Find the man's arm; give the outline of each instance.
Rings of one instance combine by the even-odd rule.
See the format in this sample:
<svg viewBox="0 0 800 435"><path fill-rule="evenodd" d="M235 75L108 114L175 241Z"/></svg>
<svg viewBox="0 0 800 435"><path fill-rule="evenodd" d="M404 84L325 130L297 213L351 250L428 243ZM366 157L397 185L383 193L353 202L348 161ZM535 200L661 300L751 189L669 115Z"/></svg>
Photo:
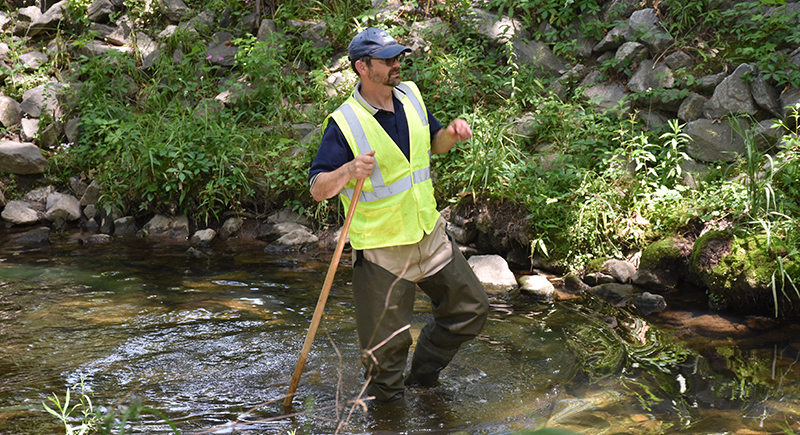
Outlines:
<svg viewBox="0 0 800 435"><path fill-rule="evenodd" d="M311 188L311 193L314 199L318 201L331 198L337 195L344 187L351 178L360 179L364 179L370 176L374 167L375 158L374 160L375 151L373 150L368 153L358 155L351 161L330 172L322 172L316 178Z"/></svg>
<svg viewBox="0 0 800 435"><path fill-rule="evenodd" d="M457 141L462 141L467 140L472 137L472 132L470 126L464 119L456 118L445 128L440 129L434 136L431 146L431 152L435 154L442 154L448 151L454 146Z"/></svg>

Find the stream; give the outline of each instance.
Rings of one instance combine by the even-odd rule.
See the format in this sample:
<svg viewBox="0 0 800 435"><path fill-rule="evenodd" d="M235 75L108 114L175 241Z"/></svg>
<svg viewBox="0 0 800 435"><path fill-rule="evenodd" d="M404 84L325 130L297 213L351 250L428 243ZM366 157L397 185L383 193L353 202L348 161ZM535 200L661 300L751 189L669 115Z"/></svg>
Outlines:
<svg viewBox="0 0 800 435"><path fill-rule="evenodd" d="M317 434L411 433L511 434L553 428L580 434L775 434L800 432L800 325L763 318L726 316L709 311L700 293L678 290L666 296L670 305L666 312L644 317L631 308L613 306L589 296L543 304L524 295L514 298L493 298L489 319L480 337L463 345L450 366L441 373L441 385L428 389L408 389L405 408L367 410L352 402L363 386L349 281L351 275L349 254L341 262L291 409L282 406L333 253L308 252L284 256L265 255L262 244L244 241L220 242L207 251L187 252L188 242L134 239L93 246L78 244L78 235L51 235L52 245L28 250L14 244L12 231L0 232L0 434L64 434L65 426L40 405L71 390L71 406L81 397L90 397L94 409L120 416L132 406L146 407L137 418L126 421L125 433L154 434L180 433ZM414 338L430 317L428 300L420 291L411 328Z"/></svg>

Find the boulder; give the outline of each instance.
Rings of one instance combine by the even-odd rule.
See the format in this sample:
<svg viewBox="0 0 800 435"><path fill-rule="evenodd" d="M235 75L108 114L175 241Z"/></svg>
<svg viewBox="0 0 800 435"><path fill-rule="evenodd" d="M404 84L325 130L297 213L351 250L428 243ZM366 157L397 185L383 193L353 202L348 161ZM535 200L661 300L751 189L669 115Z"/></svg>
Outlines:
<svg viewBox="0 0 800 435"><path fill-rule="evenodd" d="M18 225L29 225L39 222L40 218L39 213L34 209L31 206L28 202L16 200L8 202L0 215L5 221Z"/></svg>
<svg viewBox="0 0 800 435"><path fill-rule="evenodd" d="M163 215L156 215L148 221L138 234L145 236L156 237L167 237L173 239L187 239L189 236L189 224L188 219L185 215L181 215L170 217Z"/></svg>
<svg viewBox="0 0 800 435"><path fill-rule="evenodd" d="M208 246L217 234L213 229L207 228L208 229L199 230L195 232L192 236L189 243L193 246L197 246L204 247Z"/></svg>
<svg viewBox="0 0 800 435"><path fill-rule="evenodd" d="M220 229L218 234L222 240L225 240L236 235L240 231L242 227L244 222L242 218L236 217L230 217L225 221Z"/></svg>
<svg viewBox="0 0 800 435"><path fill-rule="evenodd" d="M536 72L542 77L559 77L564 71L568 69L568 63L554 54L548 46L538 41L530 41L518 39L514 43L514 52L517 57L517 62L533 66Z"/></svg>
<svg viewBox="0 0 800 435"><path fill-rule="evenodd" d="M6 96L0 96L0 124L3 127L8 128L20 123L22 119L22 110L20 104L15 100Z"/></svg>
<svg viewBox="0 0 800 435"><path fill-rule="evenodd" d="M754 67L747 64L742 64L729 76L724 79L715 89L711 98L706 104L705 108L706 116L710 118L720 118L726 115L739 114L755 115L757 111L757 107L753 98L750 85L744 78L745 74L753 74L757 71Z"/></svg>
<svg viewBox="0 0 800 435"><path fill-rule="evenodd" d="M680 237L670 237L651 243L643 250L638 268L632 280L634 284L660 291L675 288L685 280L688 274L688 258L691 252L691 243Z"/></svg>
<svg viewBox="0 0 800 435"><path fill-rule="evenodd" d="M780 238L772 237L769 241L766 235L745 233L736 234L726 231L710 231L696 240L689 263L692 271L697 274L707 288L710 302L715 308L751 315L764 315L791 318L797 318L800 314L800 299L793 289L789 279L800 275L800 264L786 255L792 247L784 246ZM775 259L776 255L783 257L783 270L786 274L780 274ZM775 291L773 291L773 276L775 280Z"/></svg>
<svg viewBox="0 0 800 435"><path fill-rule="evenodd" d="M474 24L478 33L484 36L498 44L503 44L516 39L524 39L530 36L524 25L518 20L506 17L501 17L482 9L474 8L469 11Z"/></svg>
<svg viewBox="0 0 800 435"><path fill-rule="evenodd" d="M500 255L473 255L467 261L488 293L495 294L510 292L518 289L518 284L514 275L509 268L505 260Z"/></svg>
<svg viewBox="0 0 800 435"><path fill-rule="evenodd" d="M554 286L545 276L539 275L525 275L520 278L519 282L520 290L531 295L536 299L543 302L551 302L554 300L555 290Z"/></svg>
<svg viewBox="0 0 800 435"><path fill-rule="evenodd" d="M629 262L615 259L610 259L603 264L603 271L606 272L613 277L617 282L624 283L629 283L631 282L636 271L636 267Z"/></svg>
<svg viewBox="0 0 800 435"><path fill-rule="evenodd" d="M27 248L35 248L45 246L50 244L49 236L51 230L47 227L40 227L26 232L18 238L14 239L14 242L22 245Z"/></svg>
<svg viewBox="0 0 800 435"><path fill-rule="evenodd" d="M21 175L30 174L43 174L48 168L48 162L41 153L41 150L35 145L31 143L24 143L9 141L0 141L0 171Z"/></svg>
<svg viewBox="0 0 800 435"><path fill-rule="evenodd" d="M592 86L585 90L583 96L584 100L591 104L601 112L613 111L623 115L630 112L630 103L628 95L623 85L616 83L609 83Z"/></svg>
<svg viewBox="0 0 800 435"><path fill-rule="evenodd" d="M114 229L113 233L115 236L128 237L136 235L136 224L134 216L125 216L113 220L113 225Z"/></svg>
<svg viewBox="0 0 800 435"><path fill-rule="evenodd" d="M662 312L667 308L667 304L663 296L652 294L648 292L644 292L634 297L633 304L642 315L647 316L656 313Z"/></svg>
<svg viewBox="0 0 800 435"><path fill-rule="evenodd" d="M735 132L728 120L714 121L707 119L698 119L687 124L683 130L691 139L687 148L687 154L694 159L703 162L732 162L745 153L745 143L741 135Z"/></svg>
<svg viewBox="0 0 800 435"><path fill-rule="evenodd" d="M656 64L650 59L641 62L639 66L630 79L627 86L631 91L642 93L673 87L675 82L672 72L665 62Z"/></svg>
<svg viewBox="0 0 800 435"><path fill-rule="evenodd" d="M47 209L45 213L44 218L50 221L73 221L77 220L83 215L80 206L80 202L75 196L56 193L53 194L49 195L47 201Z"/></svg>

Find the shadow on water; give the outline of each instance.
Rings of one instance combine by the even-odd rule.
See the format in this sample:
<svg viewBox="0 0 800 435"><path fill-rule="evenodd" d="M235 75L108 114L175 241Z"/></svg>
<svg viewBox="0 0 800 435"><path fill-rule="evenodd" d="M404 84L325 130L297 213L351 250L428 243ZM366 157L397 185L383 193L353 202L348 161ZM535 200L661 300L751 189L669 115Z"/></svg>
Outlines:
<svg viewBox="0 0 800 435"><path fill-rule="evenodd" d="M359 393L363 383L349 283L349 267L340 267L329 298L323 323L311 350L292 410L281 407L331 258L325 255L266 256L258 245L220 245L206 255L189 255L185 243L146 244L139 240L85 248L69 239L42 249L22 251L0 239L0 434L65 433L59 422L40 409L28 409L82 381L96 407L124 406L137 401L162 413L184 434L207 433L431 433L646 434L789 433L800 430L800 404L797 326L750 318L729 318L693 309L697 302L677 303L660 315L646 318L588 297L545 305L524 298L493 301L491 315L481 336L463 346L436 388L408 390L406 407L368 410L347 403ZM159 416L144 413L125 433L170 434L170 426ZM429 318L429 301L420 293L411 330L414 336Z"/></svg>

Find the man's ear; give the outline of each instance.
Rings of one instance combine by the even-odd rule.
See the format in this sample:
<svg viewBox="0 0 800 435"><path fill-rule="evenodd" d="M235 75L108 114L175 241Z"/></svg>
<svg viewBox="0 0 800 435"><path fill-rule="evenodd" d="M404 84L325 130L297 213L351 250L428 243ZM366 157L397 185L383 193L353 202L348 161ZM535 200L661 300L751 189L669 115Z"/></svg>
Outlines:
<svg viewBox="0 0 800 435"><path fill-rule="evenodd" d="M356 63L356 68L360 74L362 74L366 73L367 66L366 65L364 61L360 60L359 59Z"/></svg>

